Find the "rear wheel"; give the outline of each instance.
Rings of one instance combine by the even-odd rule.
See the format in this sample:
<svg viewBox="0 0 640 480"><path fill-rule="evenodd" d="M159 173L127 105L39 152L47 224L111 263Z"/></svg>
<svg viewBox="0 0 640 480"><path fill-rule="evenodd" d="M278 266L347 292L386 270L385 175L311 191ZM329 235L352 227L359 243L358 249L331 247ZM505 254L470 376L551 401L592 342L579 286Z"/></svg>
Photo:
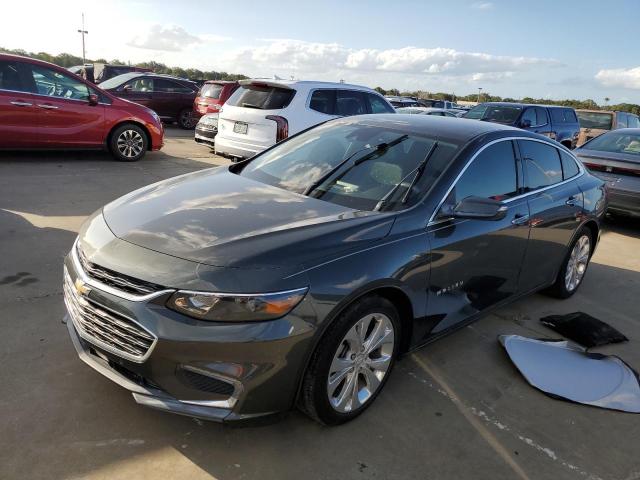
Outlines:
<svg viewBox="0 0 640 480"><path fill-rule="evenodd" d="M398 312L388 300L375 296L369 296L356 302L345 310L325 334L312 359L305 375L301 395L301 409L316 421L326 425L337 425L353 419L370 406L383 387L391 371L397 355L400 336Z"/></svg>
<svg viewBox="0 0 640 480"><path fill-rule="evenodd" d="M582 282L590 260L593 249L593 241L591 233L589 229L583 227L578 233L569 250L554 285L550 288L549 293L559 298L567 298L573 295L577 290Z"/></svg>
<svg viewBox="0 0 640 480"><path fill-rule="evenodd" d="M126 124L119 127L112 133L109 144L110 150L112 154L117 160L130 162L138 160L144 156L148 148L148 142L146 134L139 126L132 124Z"/></svg>
<svg viewBox="0 0 640 480"><path fill-rule="evenodd" d="M184 109L180 111L178 118L178 124L180 128L185 129L191 129L195 128L197 121L195 117L192 109Z"/></svg>

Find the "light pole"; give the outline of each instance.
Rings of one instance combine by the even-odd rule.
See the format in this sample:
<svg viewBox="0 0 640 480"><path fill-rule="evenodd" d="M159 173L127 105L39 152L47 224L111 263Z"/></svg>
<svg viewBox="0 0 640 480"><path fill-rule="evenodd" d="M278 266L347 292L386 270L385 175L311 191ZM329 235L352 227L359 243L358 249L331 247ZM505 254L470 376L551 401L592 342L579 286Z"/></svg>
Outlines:
<svg viewBox="0 0 640 480"><path fill-rule="evenodd" d="M480 104L481 97L482 87L478 87L478 96L477 103Z"/></svg>
<svg viewBox="0 0 640 480"><path fill-rule="evenodd" d="M84 23L84 13L82 13L82 29L77 30L82 36L82 50L83 66L85 63L85 34L89 34L87 30L85 30Z"/></svg>

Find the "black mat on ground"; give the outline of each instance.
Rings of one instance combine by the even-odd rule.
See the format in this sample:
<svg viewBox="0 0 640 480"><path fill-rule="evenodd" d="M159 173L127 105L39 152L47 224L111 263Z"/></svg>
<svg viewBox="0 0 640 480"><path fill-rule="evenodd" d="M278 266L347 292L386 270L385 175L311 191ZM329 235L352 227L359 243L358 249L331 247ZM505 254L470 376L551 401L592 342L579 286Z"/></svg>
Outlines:
<svg viewBox="0 0 640 480"><path fill-rule="evenodd" d="M575 312L564 315L552 315L541 318L539 322L555 331L567 338L576 342L588 348L614 343L618 343L628 341L628 338L610 325L583 312Z"/></svg>

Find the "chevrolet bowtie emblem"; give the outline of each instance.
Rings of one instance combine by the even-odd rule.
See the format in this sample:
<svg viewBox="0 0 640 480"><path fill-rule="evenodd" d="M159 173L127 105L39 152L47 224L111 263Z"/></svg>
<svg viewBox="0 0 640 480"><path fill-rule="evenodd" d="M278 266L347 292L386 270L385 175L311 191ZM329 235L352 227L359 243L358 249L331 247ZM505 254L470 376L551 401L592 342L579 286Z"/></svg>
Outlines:
<svg viewBox="0 0 640 480"><path fill-rule="evenodd" d="M80 296L86 296L90 293L91 289L84 281L79 278L77 278L74 283L76 291Z"/></svg>

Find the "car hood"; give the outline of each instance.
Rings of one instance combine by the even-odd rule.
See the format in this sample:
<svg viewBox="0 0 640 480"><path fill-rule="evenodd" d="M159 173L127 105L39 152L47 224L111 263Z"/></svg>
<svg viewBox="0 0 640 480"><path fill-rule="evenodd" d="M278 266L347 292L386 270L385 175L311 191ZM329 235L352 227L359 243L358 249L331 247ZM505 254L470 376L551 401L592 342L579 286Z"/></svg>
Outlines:
<svg viewBox="0 0 640 480"><path fill-rule="evenodd" d="M389 213L363 212L294 193L236 175L225 166L180 176L148 186L124 196L104 207L103 216L108 226L117 237L138 246L180 258L213 266L247 268L308 266L339 253L359 248L388 234L395 216Z"/></svg>
<svg viewBox="0 0 640 480"><path fill-rule="evenodd" d="M597 159L622 162L630 162L637 165L640 159L638 155L628 153L608 152L595 150L591 150L587 148L580 148L573 151L579 158L590 159Z"/></svg>

